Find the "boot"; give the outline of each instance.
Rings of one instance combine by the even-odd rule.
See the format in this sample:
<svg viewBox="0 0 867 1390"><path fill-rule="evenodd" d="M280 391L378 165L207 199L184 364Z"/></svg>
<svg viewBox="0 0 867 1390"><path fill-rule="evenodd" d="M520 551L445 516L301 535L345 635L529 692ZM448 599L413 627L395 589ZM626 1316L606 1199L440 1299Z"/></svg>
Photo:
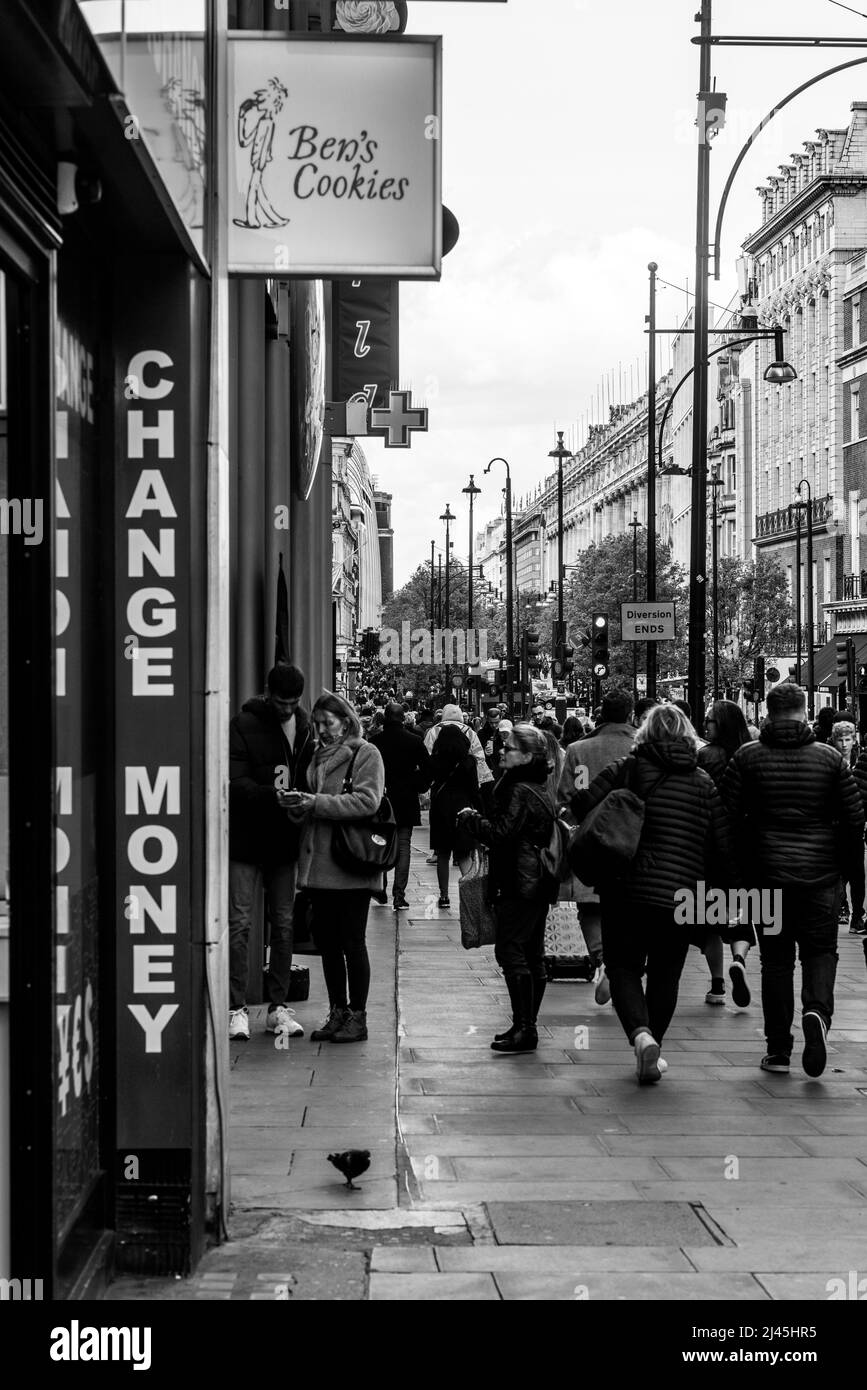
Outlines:
<svg viewBox="0 0 867 1390"><path fill-rule="evenodd" d="M351 1043L366 1040L368 1036L366 1021L366 1011L355 1011L348 1009L344 1021L340 1029L333 1034L330 1040L334 1043Z"/></svg>
<svg viewBox="0 0 867 1390"><path fill-rule="evenodd" d="M343 1027L348 1011L345 1006L332 1005L328 1016L321 1026L310 1033L310 1040L314 1042L329 1041Z"/></svg>
<svg viewBox="0 0 867 1390"><path fill-rule="evenodd" d="M543 975L533 978L533 1002L531 1020L534 1027L537 1024L538 1016L541 1004L546 990L547 982L547 975Z"/></svg>
<svg viewBox="0 0 867 1390"><path fill-rule="evenodd" d="M538 1036L536 1028L532 1021L534 980L529 974L507 975L506 981L513 1010L513 1026L511 1038L507 1035L500 1039L495 1038L491 1045L492 1050L505 1053L521 1053L535 1050L538 1044Z"/></svg>

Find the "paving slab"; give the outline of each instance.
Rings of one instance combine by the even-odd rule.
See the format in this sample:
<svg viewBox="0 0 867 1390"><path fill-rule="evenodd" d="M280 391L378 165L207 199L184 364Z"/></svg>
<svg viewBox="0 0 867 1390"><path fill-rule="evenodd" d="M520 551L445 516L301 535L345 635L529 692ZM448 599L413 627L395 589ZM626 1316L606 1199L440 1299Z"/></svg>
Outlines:
<svg viewBox="0 0 867 1390"><path fill-rule="evenodd" d="M419 1274L371 1273L369 1281L369 1297L371 1301L465 1301L500 1300L500 1294L492 1276L488 1274Z"/></svg>
<svg viewBox="0 0 867 1390"><path fill-rule="evenodd" d="M391 1246L375 1247L372 1252L370 1269L372 1273L438 1273L439 1269L433 1247L429 1246L399 1247Z"/></svg>
<svg viewBox="0 0 867 1390"><path fill-rule="evenodd" d="M840 1271L864 1266L866 1246L863 1238L825 1237L815 1234L806 1240L799 1237L769 1237L739 1241L738 1246L719 1246L712 1248L685 1247L683 1253L698 1270L709 1272L717 1270L724 1272L749 1271L760 1273L780 1273L798 1271L811 1274L829 1270Z"/></svg>
<svg viewBox="0 0 867 1390"><path fill-rule="evenodd" d="M491 1245L471 1247L435 1247L438 1268L446 1272L474 1272L483 1271L546 1276L571 1275L576 1279L585 1274L608 1272L693 1272L693 1265L684 1253L672 1247L608 1246L579 1247L559 1246L508 1246Z"/></svg>
<svg viewBox="0 0 867 1390"><path fill-rule="evenodd" d="M746 1274L712 1275L664 1273L657 1274L621 1272L616 1274L586 1274L580 1278L498 1273L495 1278L502 1297L507 1300L560 1301L587 1300L591 1302L600 1301L645 1300L654 1301L733 1301L768 1300L771 1296L754 1277Z"/></svg>
<svg viewBox="0 0 867 1390"><path fill-rule="evenodd" d="M543 1201L493 1201L488 1204L489 1219L497 1241L502 1245L551 1245L568 1246L589 1245L653 1246L713 1245L717 1242L688 1202L632 1200L625 1205L603 1200L565 1200L555 1207Z"/></svg>

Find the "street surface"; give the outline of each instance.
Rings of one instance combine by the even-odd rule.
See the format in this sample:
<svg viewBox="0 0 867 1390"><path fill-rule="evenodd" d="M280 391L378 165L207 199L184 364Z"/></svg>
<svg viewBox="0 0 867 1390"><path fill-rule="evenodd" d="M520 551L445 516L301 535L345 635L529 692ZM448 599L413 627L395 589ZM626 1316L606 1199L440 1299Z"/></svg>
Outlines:
<svg viewBox="0 0 867 1390"><path fill-rule="evenodd" d="M632 1056L611 1006L595 1006L592 985L560 982L549 985L539 1019L539 1051L515 1057L490 1052L491 1036L509 1023L507 993L490 948L468 953L461 948L455 880L450 913L437 911L435 867L426 865L427 830L415 831L407 914L372 904L368 934L373 972L366 1044L310 1044L309 1034L327 1012L318 957L297 958L311 967L311 997L294 1007L307 1035L280 1048L263 1032L265 1008L251 1009L251 1041L232 1045L230 1146L232 1177L231 1241L208 1252L193 1279L119 1279L108 1292L111 1299L492 1300L828 1300L827 1282L863 1268L867 1246L867 1008L862 940L840 934L836 1008L827 1072L817 1081L803 1076L798 1037L790 1077L764 1074L757 954L747 964L755 1002L746 1011L705 1005L706 967L697 950L690 951L675 1020L662 1048L671 1070L656 1087L637 1087ZM369 1148L372 1164L350 1192L325 1155L349 1148Z"/></svg>

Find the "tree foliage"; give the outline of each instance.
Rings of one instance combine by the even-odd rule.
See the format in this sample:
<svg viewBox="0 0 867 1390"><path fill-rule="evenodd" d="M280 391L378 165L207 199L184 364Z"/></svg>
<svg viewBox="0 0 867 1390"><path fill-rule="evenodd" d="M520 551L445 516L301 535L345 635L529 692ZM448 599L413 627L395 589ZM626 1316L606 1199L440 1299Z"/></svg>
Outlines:
<svg viewBox="0 0 867 1390"><path fill-rule="evenodd" d="M417 568L405 585L390 596L383 608L382 625L401 634L404 623L410 623L410 631L430 628L431 614L431 566L429 560ZM445 574L443 569L441 585L439 567L434 570L435 628L466 631L468 616L468 567L453 558L449 567L449 608L447 625L445 609ZM505 654L505 606L487 595L487 584L474 572L474 629L486 633L488 659ZM394 674L401 688L426 696L432 683L443 689L446 669L442 663L429 666L402 664L394 667Z"/></svg>
<svg viewBox="0 0 867 1390"><path fill-rule="evenodd" d="M734 688L740 685L744 677L752 675L754 657L760 656L777 659L794 650L795 612L789 595L785 572L779 560L760 552L754 561L726 556L718 561L718 640L720 683L722 687ZM713 642L713 591L709 585L707 630L708 636L707 650L709 683L712 676Z"/></svg>

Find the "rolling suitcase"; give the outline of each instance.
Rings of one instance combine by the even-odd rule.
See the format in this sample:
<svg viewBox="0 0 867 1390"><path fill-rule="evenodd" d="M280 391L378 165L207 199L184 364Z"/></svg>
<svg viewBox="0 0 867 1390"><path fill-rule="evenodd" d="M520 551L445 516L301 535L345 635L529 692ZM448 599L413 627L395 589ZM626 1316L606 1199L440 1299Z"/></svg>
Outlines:
<svg viewBox="0 0 867 1390"><path fill-rule="evenodd" d="M580 925L575 901L555 902L549 909L545 928L544 949L544 961L548 981L569 980L590 982L594 977L595 969L589 955Z"/></svg>

